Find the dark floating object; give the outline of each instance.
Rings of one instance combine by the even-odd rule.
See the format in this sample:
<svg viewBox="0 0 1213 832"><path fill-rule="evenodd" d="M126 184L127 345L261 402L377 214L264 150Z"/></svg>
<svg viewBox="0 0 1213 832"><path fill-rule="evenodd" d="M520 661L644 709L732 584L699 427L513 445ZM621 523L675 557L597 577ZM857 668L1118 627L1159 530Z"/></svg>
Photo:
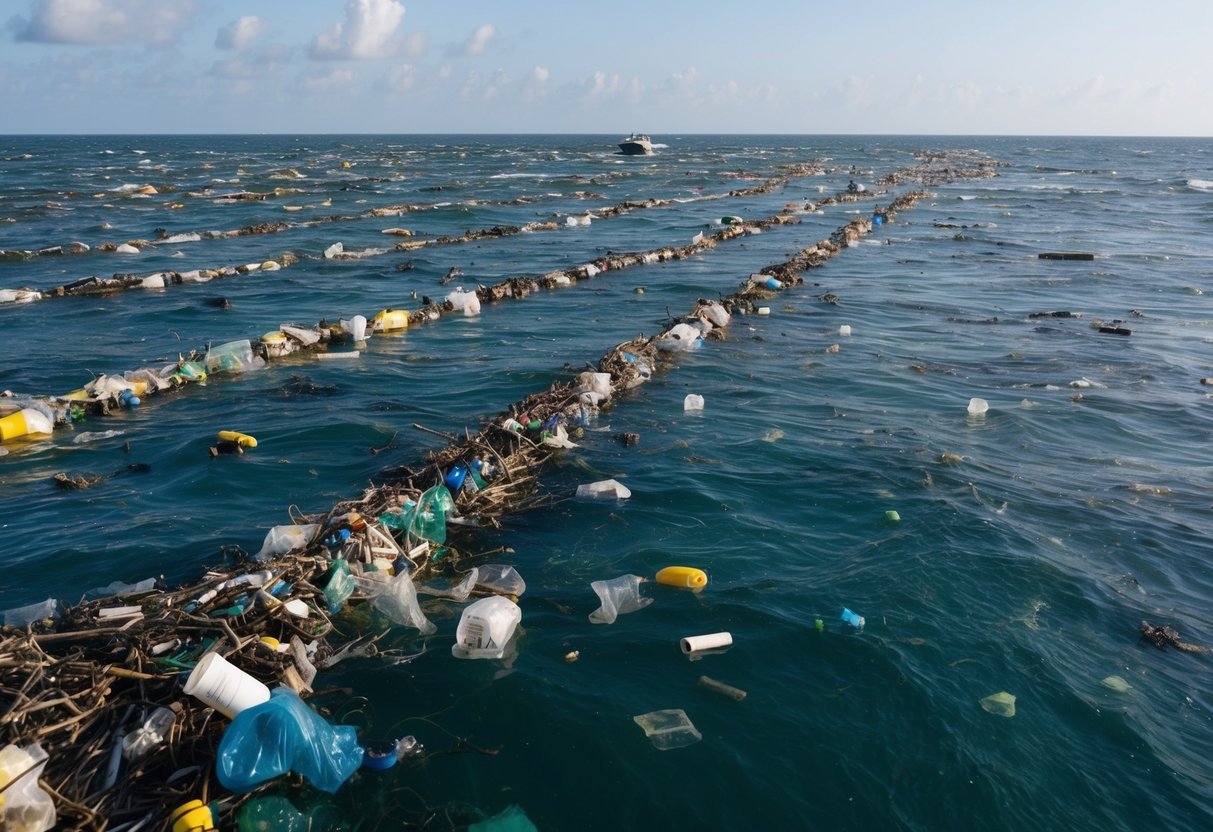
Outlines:
<svg viewBox="0 0 1213 832"><path fill-rule="evenodd" d="M413 261L409 260L401 263L398 263L395 267L396 271L401 272L409 271L415 268Z"/></svg>
<svg viewBox="0 0 1213 832"><path fill-rule="evenodd" d="M640 440L640 435L637 433L623 433L620 437L622 444L629 447L638 445Z"/></svg>
<svg viewBox="0 0 1213 832"><path fill-rule="evenodd" d="M1140 624L1141 637L1160 649L1165 649L1170 646L1182 651L1202 654L1212 652L1210 648L1181 641L1179 632L1169 625L1156 626L1143 619Z"/></svg>
<svg viewBox="0 0 1213 832"><path fill-rule="evenodd" d="M1094 253L1078 252L1043 252L1038 254L1038 259L1047 260L1086 261L1093 261L1095 257Z"/></svg>
<svg viewBox="0 0 1213 832"><path fill-rule="evenodd" d="M207 302L210 306L221 309L229 309L233 307L229 299L225 297L218 297L207 300Z"/></svg>
<svg viewBox="0 0 1213 832"><path fill-rule="evenodd" d="M452 266L448 271L444 277L439 280L440 284L445 285L461 276L462 273L460 268L456 266Z"/></svg>
<svg viewBox="0 0 1213 832"><path fill-rule="evenodd" d="M1124 336L1131 336L1131 330L1127 328L1118 326L1101 326L1097 329L1100 333Z"/></svg>
<svg viewBox="0 0 1213 832"><path fill-rule="evenodd" d="M1030 313L1028 317L1031 319L1035 319L1047 317L1058 318L1080 318L1082 314L1066 310L1059 311L1037 312Z"/></svg>

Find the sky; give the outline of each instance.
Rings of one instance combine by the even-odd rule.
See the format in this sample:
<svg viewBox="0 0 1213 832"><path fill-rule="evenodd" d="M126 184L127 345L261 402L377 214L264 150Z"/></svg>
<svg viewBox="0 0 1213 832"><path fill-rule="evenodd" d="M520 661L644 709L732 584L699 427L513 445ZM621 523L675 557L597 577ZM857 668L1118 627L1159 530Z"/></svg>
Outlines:
<svg viewBox="0 0 1213 832"><path fill-rule="evenodd" d="M655 137L673 133L1213 136L1213 61L1208 56L1213 14L1212 0L1002 0L884 2L617 0L122 0L0 0L0 134L319 133L647 133Z"/></svg>

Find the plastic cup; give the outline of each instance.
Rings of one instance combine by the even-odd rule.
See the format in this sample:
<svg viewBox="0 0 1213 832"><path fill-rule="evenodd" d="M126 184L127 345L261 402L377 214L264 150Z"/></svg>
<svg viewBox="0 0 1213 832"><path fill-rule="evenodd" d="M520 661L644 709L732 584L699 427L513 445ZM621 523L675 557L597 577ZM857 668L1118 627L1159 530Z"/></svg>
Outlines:
<svg viewBox="0 0 1213 832"><path fill-rule="evenodd" d="M184 692L231 718L243 710L270 700L270 692L268 687L255 678L229 662L217 653L210 653L203 657L191 673L184 686Z"/></svg>

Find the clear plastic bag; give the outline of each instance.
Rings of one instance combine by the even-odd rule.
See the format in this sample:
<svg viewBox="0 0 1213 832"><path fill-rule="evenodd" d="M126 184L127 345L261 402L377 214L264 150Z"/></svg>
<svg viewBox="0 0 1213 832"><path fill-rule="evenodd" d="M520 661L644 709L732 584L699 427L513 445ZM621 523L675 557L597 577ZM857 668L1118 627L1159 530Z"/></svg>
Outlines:
<svg viewBox="0 0 1213 832"><path fill-rule="evenodd" d="M239 712L228 727L219 745L216 767L219 779L224 787L236 793L244 793L267 781L290 771L300 774L316 788L332 794L361 766L364 751L358 744L354 726L332 726L309 707L289 688L280 687L272 691L270 701Z"/></svg>
<svg viewBox="0 0 1213 832"><path fill-rule="evenodd" d="M639 592L639 586L645 580L638 576L628 574L609 580L599 580L591 583L591 588L600 598L601 606L589 615L589 621L598 624L613 624L618 615L634 612L652 603L653 599L642 597Z"/></svg>
<svg viewBox="0 0 1213 832"><path fill-rule="evenodd" d="M0 795L5 799L0 806L0 828L17 832L42 832L53 827L57 819L53 799L38 783L49 756L38 743L34 743L22 747L11 744L0 750Z"/></svg>
<svg viewBox="0 0 1213 832"><path fill-rule="evenodd" d="M433 596L447 598L459 602L466 601L479 579L479 570L473 567L458 584L443 587L423 585L417 588L419 592Z"/></svg>
<svg viewBox="0 0 1213 832"><path fill-rule="evenodd" d="M262 548L255 556L256 560L263 561L305 546L310 542L318 527L315 523L299 525L287 524L276 526L271 528L264 539Z"/></svg>
<svg viewBox="0 0 1213 832"><path fill-rule="evenodd" d="M415 587L409 573L402 573L393 577L375 597L371 605L397 624L415 628L425 636L436 632L436 626L426 618L420 608Z"/></svg>
<svg viewBox="0 0 1213 832"><path fill-rule="evenodd" d="M519 597L526 591L526 584L521 576L513 566L501 564L484 564L478 568L478 574L476 586L497 594L508 595Z"/></svg>

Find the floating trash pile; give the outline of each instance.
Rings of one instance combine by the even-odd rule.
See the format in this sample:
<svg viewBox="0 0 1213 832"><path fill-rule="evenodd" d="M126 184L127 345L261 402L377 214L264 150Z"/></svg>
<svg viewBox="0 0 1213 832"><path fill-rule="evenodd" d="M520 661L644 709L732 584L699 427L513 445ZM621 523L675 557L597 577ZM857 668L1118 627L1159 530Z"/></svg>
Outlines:
<svg viewBox="0 0 1213 832"><path fill-rule="evenodd" d="M760 303L804 282L800 272L819 266L872 230L872 220L859 218L785 262L762 269L725 298L697 301L693 309L653 337L640 336L610 349L594 368L516 402L473 434L430 454L423 464L386 471L384 482L318 516L300 516L268 531L260 552L224 549L225 564L190 586L170 590L154 578L134 585L107 587L104 597L61 609L55 600L5 612L0 642L0 682L9 705L0 721L0 758L13 760L0 770L12 783L4 810L32 830L171 826L182 829L217 827L220 818L255 823L272 810L261 790L291 772L322 792L335 793L359 769L381 770L397 764L424 764L426 751L415 738L359 737L355 728L333 723L317 676L348 658L403 664L425 651L422 637L438 630L425 611L435 604L464 604L455 634L454 658L492 660L510 656L526 584L513 566L490 562L495 553L462 551L453 520L484 524L543 500L538 478L551 458L570 450L603 409L685 353L725 336L734 316L760 313ZM591 584L601 603L590 622L605 625L654 603L640 594L643 577L625 575ZM684 710L666 709L634 717L657 748L669 751L703 739ZM228 370L259 357L248 341L206 352L198 372ZM732 646L731 632L685 636L680 649L694 661ZM702 592L709 578L701 569L679 566L657 572L656 583ZM631 494L620 482L589 483L582 498L620 500ZM704 675L698 684L740 702L746 692ZM887 217L912 207L923 194L914 192L890 202ZM339 328L352 339L373 330L364 319ZM861 633L864 617L844 609L842 626ZM716 236L668 254L685 257ZM303 340L282 326L280 346ZM745 234L742 223L729 225L717 234ZM252 438L234 435L222 440L240 447ZM419 311L426 317L455 309L451 306Z"/></svg>

